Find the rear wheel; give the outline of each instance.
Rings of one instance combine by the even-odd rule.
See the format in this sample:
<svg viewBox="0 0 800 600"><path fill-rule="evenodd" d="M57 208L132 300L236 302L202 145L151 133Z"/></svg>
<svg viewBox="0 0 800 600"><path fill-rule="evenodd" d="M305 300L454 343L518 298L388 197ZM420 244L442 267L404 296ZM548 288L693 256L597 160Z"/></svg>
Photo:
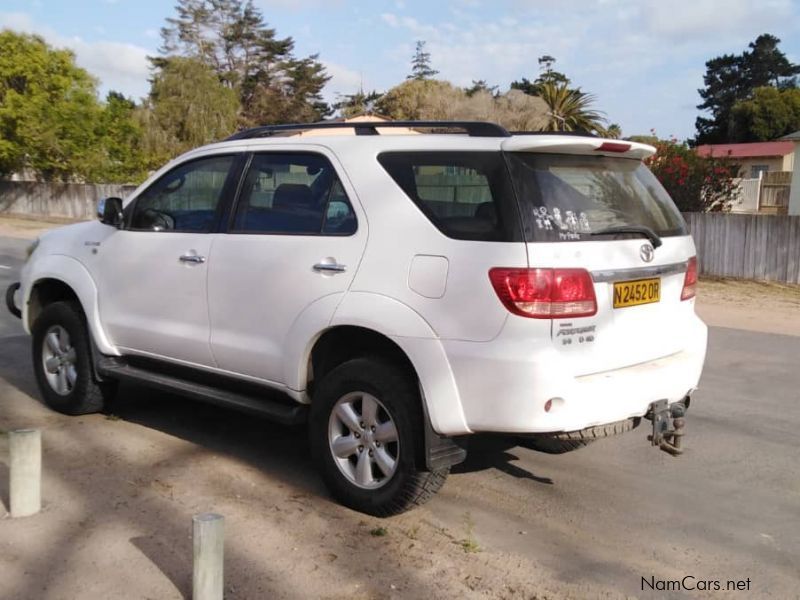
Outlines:
<svg viewBox="0 0 800 600"><path fill-rule="evenodd" d="M334 497L343 504L356 510L381 517L400 513L425 502L441 488L449 472L449 468L431 472L418 470L416 461L422 442L422 418L419 395L412 379L399 367L385 361L357 358L339 365L322 379L313 398L309 428L312 453L324 480Z"/></svg>
<svg viewBox="0 0 800 600"><path fill-rule="evenodd" d="M39 389L46 404L55 410L65 414L76 415L99 412L116 391L115 383L100 383L94 380L89 338L82 311L76 303L61 301L47 305L32 326L33 342L32 348L34 371Z"/></svg>
<svg viewBox="0 0 800 600"><path fill-rule="evenodd" d="M533 450L551 454L562 454L582 448L597 440L626 432L631 430L638 426L640 422L639 417L625 420L572 432L562 432L550 434L540 434L520 438L520 445Z"/></svg>

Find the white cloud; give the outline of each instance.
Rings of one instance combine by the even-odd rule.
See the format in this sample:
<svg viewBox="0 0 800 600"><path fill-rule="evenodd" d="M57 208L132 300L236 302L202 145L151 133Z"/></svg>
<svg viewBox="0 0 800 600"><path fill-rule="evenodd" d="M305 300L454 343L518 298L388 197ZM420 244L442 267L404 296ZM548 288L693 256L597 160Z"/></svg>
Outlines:
<svg viewBox="0 0 800 600"><path fill-rule="evenodd" d="M340 95L347 95L352 94L358 91L362 84L362 74L357 71L329 61L322 61L328 73L331 77L323 93L327 102L335 102Z"/></svg>
<svg viewBox="0 0 800 600"><path fill-rule="evenodd" d="M110 41L88 42L79 37L65 37L47 27L40 26L26 13L0 13L0 27L41 35L49 44L59 48L68 48L75 53L77 64L99 79L101 93L114 89L137 99L146 95L148 91L149 64L147 58L150 51L137 45Z"/></svg>

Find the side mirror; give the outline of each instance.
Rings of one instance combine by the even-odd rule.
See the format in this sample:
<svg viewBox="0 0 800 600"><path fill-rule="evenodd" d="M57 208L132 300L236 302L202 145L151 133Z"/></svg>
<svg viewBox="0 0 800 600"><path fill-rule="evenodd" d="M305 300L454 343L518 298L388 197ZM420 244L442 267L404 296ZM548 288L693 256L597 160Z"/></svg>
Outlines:
<svg viewBox="0 0 800 600"><path fill-rule="evenodd" d="M118 228L122 227L123 221L123 214L122 199L115 197L107 197L99 200L97 208L97 216L102 223Z"/></svg>

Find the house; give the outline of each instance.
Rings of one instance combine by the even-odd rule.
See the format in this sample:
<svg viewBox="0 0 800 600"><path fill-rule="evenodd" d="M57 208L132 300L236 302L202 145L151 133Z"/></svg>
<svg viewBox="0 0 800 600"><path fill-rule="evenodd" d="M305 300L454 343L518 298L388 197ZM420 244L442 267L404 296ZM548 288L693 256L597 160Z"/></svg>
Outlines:
<svg viewBox="0 0 800 600"><path fill-rule="evenodd" d="M793 215L800 216L800 130L780 138L781 141L793 143L794 153L793 172L790 195L788 210L788 215Z"/></svg>
<svg viewBox="0 0 800 600"><path fill-rule="evenodd" d="M791 139L782 138L774 141L749 143L701 145L695 149L699 156L730 159L740 165L740 177L737 194L730 209L734 212L747 213L786 214L790 203L790 187L796 162L796 143Z"/></svg>
<svg viewBox="0 0 800 600"><path fill-rule="evenodd" d="M705 157L729 158L741 165L740 176L745 179L758 179L762 173L780 171L792 171L794 162L794 142L783 139L775 141L748 143L701 145L696 148L697 155Z"/></svg>

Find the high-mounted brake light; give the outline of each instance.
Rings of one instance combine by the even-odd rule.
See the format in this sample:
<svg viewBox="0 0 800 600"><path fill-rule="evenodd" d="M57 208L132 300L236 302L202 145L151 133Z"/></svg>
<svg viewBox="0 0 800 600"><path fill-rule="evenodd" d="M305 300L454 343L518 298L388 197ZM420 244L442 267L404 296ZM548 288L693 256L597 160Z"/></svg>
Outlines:
<svg viewBox="0 0 800 600"><path fill-rule="evenodd" d="M698 278L698 268L696 255L689 259L687 269L681 294L681 300L687 300L695 297Z"/></svg>
<svg viewBox="0 0 800 600"><path fill-rule="evenodd" d="M544 319L586 317L597 313L597 305L593 283L590 273L584 269L512 268L494 268L489 271L489 278L499 298L509 311L519 316Z"/></svg>
<svg viewBox="0 0 800 600"><path fill-rule="evenodd" d="M620 152L621 153L627 152L631 148L630 144L618 142L604 142L594 151Z"/></svg>

